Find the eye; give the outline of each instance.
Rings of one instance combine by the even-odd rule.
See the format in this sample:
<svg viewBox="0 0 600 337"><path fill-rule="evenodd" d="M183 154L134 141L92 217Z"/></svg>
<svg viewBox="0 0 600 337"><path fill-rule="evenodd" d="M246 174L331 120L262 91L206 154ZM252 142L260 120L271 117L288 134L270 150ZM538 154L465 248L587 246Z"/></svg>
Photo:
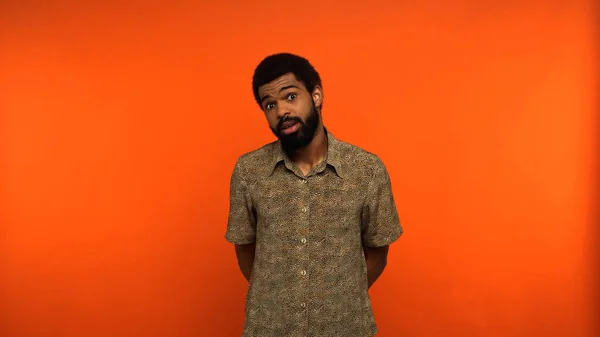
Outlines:
<svg viewBox="0 0 600 337"><path fill-rule="evenodd" d="M270 102L265 105L265 109L268 110L272 109L274 107L274 103Z"/></svg>
<svg viewBox="0 0 600 337"><path fill-rule="evenodd" d="M289 93L291 94L288 94L287 99L290 100L295 100L297 98L297 94L293 93Z"/></svg>

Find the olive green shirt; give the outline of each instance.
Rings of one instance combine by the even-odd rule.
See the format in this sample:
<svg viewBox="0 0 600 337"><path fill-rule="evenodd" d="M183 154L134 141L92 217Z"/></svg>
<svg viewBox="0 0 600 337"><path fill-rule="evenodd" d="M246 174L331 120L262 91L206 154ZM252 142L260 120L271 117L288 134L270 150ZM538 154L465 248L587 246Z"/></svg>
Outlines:
<svg viewBox="0 0 600 337"><path fill-rule="evenodd" d="M239 157L232 174L230 186L230 208L225 239L234 244L256 243L255 257L246 298L243 337L293 337L297 336L332 337L364 337L376 335L377 329L368 292L367 269L363 246L377 247L391 244L403 234L393 196L389 175L382 161L377 156L358 147L336 139L327 130L328 148L325 159L305 176L282 150L279 141L273 142Z"/></svg>

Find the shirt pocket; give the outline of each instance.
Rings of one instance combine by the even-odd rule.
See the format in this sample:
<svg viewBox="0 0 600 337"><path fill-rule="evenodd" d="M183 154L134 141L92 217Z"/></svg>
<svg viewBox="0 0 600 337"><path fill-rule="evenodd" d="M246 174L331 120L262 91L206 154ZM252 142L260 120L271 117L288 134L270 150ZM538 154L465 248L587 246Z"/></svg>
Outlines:
<svg viewBox="0 0 600 337"><path fill-rule="evenodd" d="M341 225L337 224L332 226L328 226L326 230L323 249L325 255L341 257L356 253L357 249L361 249L360 242L360 232L359 227L353 228L361 225L357 224L351 224Z"/></svg>

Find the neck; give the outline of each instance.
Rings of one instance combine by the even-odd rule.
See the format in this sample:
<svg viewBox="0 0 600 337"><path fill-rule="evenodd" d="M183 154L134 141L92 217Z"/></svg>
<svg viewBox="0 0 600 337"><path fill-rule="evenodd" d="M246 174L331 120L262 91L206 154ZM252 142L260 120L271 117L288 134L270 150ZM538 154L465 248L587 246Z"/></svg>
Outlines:
<svg viewBox="0 0 600 337"><path fill-rule="evenodd" d="M322 161L326 154L328 146L328 142L323 125L321 124L316 130L312 141L306 146L297 150L292 154L290 154L290 159L298 165L300 166L312 168Z"/></svg>

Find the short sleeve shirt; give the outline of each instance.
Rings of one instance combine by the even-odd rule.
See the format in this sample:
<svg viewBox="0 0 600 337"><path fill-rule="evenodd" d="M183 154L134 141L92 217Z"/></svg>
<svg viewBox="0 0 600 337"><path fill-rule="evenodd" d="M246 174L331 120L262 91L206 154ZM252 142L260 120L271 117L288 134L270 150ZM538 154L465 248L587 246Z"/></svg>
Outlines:
<svg viewBox="0 0 600 337"><path fill-rule="evenodd" d="M243 337L288 337L305 336L324 337L328 336L361 337L374 336L378 331L372 310L368 290L367 269L363 246L378 247L391 244L403 234L392 192L390 178L385 166L379 157L358 147L337 139L327 131L328 149L324 160L306 175L288 158L277 141L240 156L237 161L230 181L230 207L225 239L234 244L256 243L255 256L246 299Z"/></svg>

